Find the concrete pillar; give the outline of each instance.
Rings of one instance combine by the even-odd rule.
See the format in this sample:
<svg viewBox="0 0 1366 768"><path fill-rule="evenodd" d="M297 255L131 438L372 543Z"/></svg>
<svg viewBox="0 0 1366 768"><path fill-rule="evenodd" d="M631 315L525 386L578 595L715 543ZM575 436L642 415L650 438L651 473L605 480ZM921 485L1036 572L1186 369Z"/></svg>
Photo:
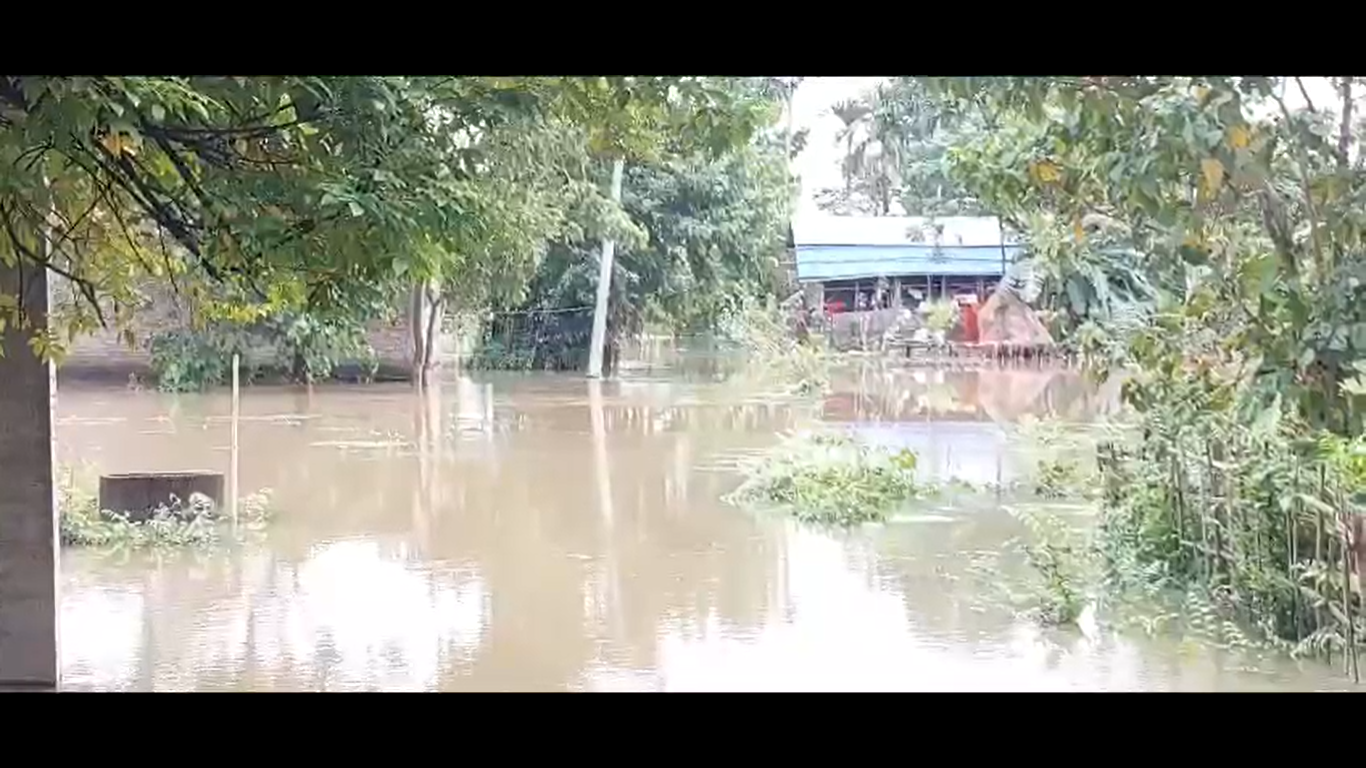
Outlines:
<svg viewBox="0 0 1366 768"><path fill-rule="evenodd" d="M40 361L27 344L32 332L14 329L8 322L0 338L0 486L0 688L56 688L59 682L58 597L59 540L54 481L55 450L54 431L55 380L52 364ZM40 327L46 327L48 303L47 271L28 265L22 270L0 262L0 295L20 295L29 318Z"/></svg>

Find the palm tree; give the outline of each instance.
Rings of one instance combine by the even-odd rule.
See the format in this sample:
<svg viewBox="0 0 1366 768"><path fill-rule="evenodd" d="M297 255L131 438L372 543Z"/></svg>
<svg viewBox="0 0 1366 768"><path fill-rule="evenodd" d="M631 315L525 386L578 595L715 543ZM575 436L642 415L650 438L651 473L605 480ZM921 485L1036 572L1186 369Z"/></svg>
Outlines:
<svg viewBox="0 0 1366 768"><path fill-rule="evenodd" d="M852 194L854 182L858 173L858 165L855 159L859 133L863 123L872 113L870 105L863 99L851 99L837 103L831 107L831 112L842 121L843 127L836 138L845 144L845 155L842 167L845 183L845 195Z"/></svg>

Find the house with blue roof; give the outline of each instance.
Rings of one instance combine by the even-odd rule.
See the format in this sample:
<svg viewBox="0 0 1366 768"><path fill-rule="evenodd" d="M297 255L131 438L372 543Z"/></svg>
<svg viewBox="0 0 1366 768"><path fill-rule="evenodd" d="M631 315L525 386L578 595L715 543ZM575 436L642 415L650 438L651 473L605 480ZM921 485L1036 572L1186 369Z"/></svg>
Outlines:
<svg viewBox="0 0 1366 768"><path fill-rule="evenodd" d="M929 299L971 293L983 298L1000 282L1010 264L1019 257L1023 249L1003 228L996 217L858 217L819 214L798 217L792 223L792 243L797 281L825 303L838 302L849 310L863 305L858 296L881 307L914 306Z"/></svg>

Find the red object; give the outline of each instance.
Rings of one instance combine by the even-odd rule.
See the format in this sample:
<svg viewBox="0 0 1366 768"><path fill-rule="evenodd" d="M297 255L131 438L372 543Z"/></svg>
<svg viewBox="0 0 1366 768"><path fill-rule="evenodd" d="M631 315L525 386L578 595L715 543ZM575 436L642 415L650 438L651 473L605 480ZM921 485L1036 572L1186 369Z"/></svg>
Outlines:
<svg viewBox="0 0 1366 768"><path fill-rule="evenodd" d="M960 306L960 310L962 314L964 332L966 341L970 343L978 343L980 334L978 322L978 309L976 305L970 304L965 304Z"/></svg>
<svg viewBox="0 0 1366 768"><path fill-rule="evenodd" d="M844 302L837 300L831 300L826 303L825 307L828 314L837 314L845 311L845 306Z"/></svg>

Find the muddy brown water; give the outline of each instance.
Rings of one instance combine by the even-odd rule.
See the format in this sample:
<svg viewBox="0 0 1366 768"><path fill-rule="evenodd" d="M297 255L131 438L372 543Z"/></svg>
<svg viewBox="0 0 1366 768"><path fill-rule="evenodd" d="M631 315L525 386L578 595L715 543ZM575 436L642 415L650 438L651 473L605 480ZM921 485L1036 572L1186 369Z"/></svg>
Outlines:
<svg viewBox="0 0 1366 768"><path fill-rule="evenodd" d="M66 549L61 578L64 687L71 690L759 691L1351 690L1339 670L1315 663L1246 658L1190 642L1085 632L1043 632L983 595L973 557L997 551L1020 530L1008 512L996 507L926 509L886 528L831 535L729 507L719 498L738 483L733 461L775 443L778 433L822 420L846 423L916 447L927 472L990 479L1015 472L1000 424L1035 413L1081 419L1106 407L1106 399L1066 372L866 372L840 377L833 396L815 405L785 402L717 373L655 368L593 386L577 376L495 375L458 379L426 398L403 386L247 390L241 410L242 489L271 488L278 515L263 541L209 554L117 556ZM226 468L230 405L226 395L185 396L73 386L59 392L59 449L63 460L114 471Z"/></svg>

